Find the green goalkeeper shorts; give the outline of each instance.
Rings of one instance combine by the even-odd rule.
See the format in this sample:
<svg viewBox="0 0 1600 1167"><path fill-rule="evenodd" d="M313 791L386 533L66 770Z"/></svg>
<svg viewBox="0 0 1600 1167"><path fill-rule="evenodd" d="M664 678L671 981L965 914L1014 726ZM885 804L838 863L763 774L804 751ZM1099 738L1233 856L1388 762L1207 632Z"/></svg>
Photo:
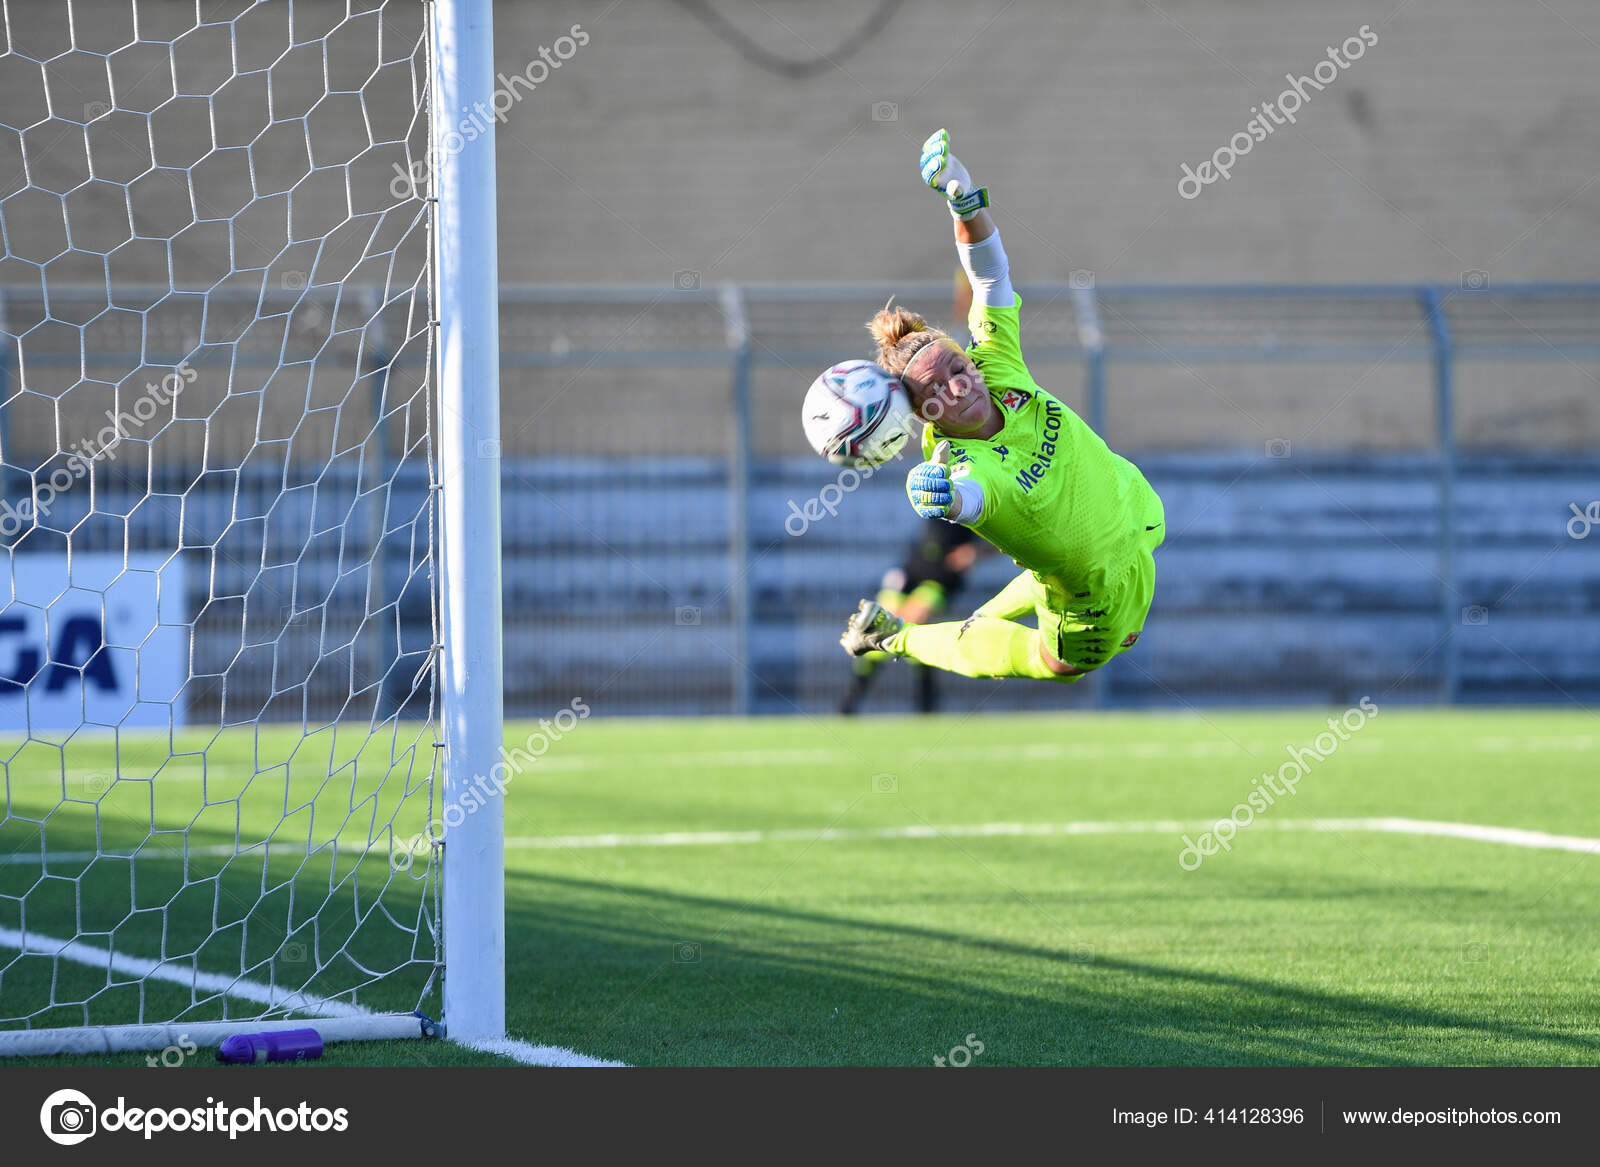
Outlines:
<svg viewBox="0 0 1600 1167"><path fill-rule="evenodd" d="M1072 593L1053 577L1034 576L1033 591L1040 635L1058 660L1087 672L1099 668L1112 658L1134 646L1141 633L1153 599L1155 583L1155 563L1150 549L1141 553L1116 585L1101 593Z"/></svg>

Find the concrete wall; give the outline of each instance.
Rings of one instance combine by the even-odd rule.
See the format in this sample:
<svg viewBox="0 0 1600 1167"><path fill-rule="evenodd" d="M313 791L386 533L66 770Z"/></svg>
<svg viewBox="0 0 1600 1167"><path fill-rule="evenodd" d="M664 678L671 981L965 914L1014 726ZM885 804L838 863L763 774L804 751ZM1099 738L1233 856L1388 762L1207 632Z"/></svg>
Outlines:
<svg viewBox="0 0 1600 1167"><path fill-rule="evenodd" d="M861 43L850 39L875 4L805 1L498 5L501 64L511 71L578 22L592 39L509 115L501 137L503 273L508 280L668 282L675 270L699 270L705 279L939 278L950 265L945 223L934 197L916 187L915 162L922 137L944 124L981 181L990 184L1015 266L1029 279L1062 279L1073 269L1095 270L1102 280L1456 280L1464 270L1486 270L1492 280L1592 277L1600 259L1600 182L1590 185L1600 148L1600 72L1594 68L1600 9L1585 1L1421 0L1381 6L1347 0L1143 0L970 2L935 0L896 6L885 29ZM1200 164L1286 87L1285 72L1302 75L1365 24L1379 41L1217 183L1189 202L1176 193L1181 163ZM796 78L760 62L752 48L793 62L829 55L839 66Z"/></svg>
<svg viewBox="0 0 1600 1167"><path fill-rule="evenodd" d="M710 280L938 278L951 266L941 209L913 175L922 136L944 124L993 197L1020 275L1052 280L1086 268L1106 282L1137 280L1455 280L1471 269L1497 280L1591 277L1599 259L1600 70L1594 69L1600 10L1586 0L1414 0L1394 7L1346 0L1144 0L875 3L828 0L628 0L613 4L521 0L496 5L499 66L528 76L500 131L503 277L509 282L670 282L679 270ZM258 172L303 170L305 124L325 148L315 165L351 163L368 143L406 139L406 86L374 63L373 17L343 20L344 0L297 0L292 31L285 1L208 0L205 27L182 38L172 86L158 45L133 45L130 0L72 0L76 34L68 36L64 0L15 0L7 5L13 56L0 62L0 120L19 128L53 115L41 132L0 134L7 194L19 189L24 153L34 182L52 186L84 170L83 109L106 102L206 135L209 111L219 147L258 139L270 76L276 127L254 146ZM1285 88L1285 72L1304 75L1365 24L1378 42L1195 200L1179 198L1180 163L1199 165ZM60 234L60 198L29 196L5 207L11 247ZM324 229L345 217L343 183L321 173L297 191L302 226ZM134 119L117 111L89 132L89 149L127 169L143 153ZM174 38L194 20L189 0L139 0L140 34L151 40ZM211 159L196 176L218 207L250 181L239 155ZM404 59L422 7L390 3L382 59ZM118 278L166 278L164 248L130 249ZM225 254L224 232L189 232L175 250L200 272L204 252ZM368 184L381 184L401 150L377 148L352 165ZM275 249L273 228L263 222L234 242L252 262ZM271 68L256 81L228 83L230 44L242 69ZM166 205L182 212L183 182L167 182ZM201 160L167 149L161 163L184 168ZM170 232L150 205L147 234ZM883 28L857 35L875 13L888 12ZM364 103L321 93L356 88Z"/></svg>
<svg viewBox="0 0 1600 1167"><path fill-rule="evenodd" d="M691 453L721 442L722 374L666 366L541 372L513 364L523 343L598 349L720 343L715 300L696 316L672 298L681 286L737 281L948 281L953 264L946 215L912 170L924 133L947 124L979 177L990 185L1018 279L1056 282L1092 270L1103 289L1134 281L1370 281L1583 279L1600 272L1599 72L1592 68L1600 10L1579 0L1521 6L1477 0L1411 0L1386 13L1349 0L1013 3L666 0L601 4L539 1L496 5L498 62L507 93L499 138L502 278L506 284L633 282L664 293L648 310L506 313L505 411L510 451L593 450L624 434L614 417L600 435L588 400L628 401L629 448ZM423 155L421 4L392 0L347 16L344 0L207 0L202 26L185 0L11 0L0 72L0 291L5 292L1 442L8 463L37 467L62 448L181 357L208 373L178 416L211 423L164 437L177 455L295 434L306 451L335 447L369 393L351 386L376 355L424 347L425 222L401 175ZM1119 369L1109 437L1121 446L1247 445L1313 428L1321 445L1412 446L1429 441L1432 389L1427 365L1372 353L1351 363L1281 369L1150 364ZM1461 380L1461 434L1481 444L1592 446L1600 432L1593 352L1489 369ZM1199 165L1286 88L1285 73L1312 76L1337 76L1218 181L1180 197L1180 164ZM847 313L781 308L757 322L761 345L782 350L797 336L858 354L866 302ZM1511 339L1537 345L1556 320L1478 297ZM797 451L798 429L785 410L756 420L763 451ZM1398 319L1352 322L1415 347L1428 339L1412 305ZM787 402L813 368L766 371L757 394ZM1148 322L1106 298L1112 342L1139 343ZM1069 400L1081 391L1076 369L1041 360L1041 378ZM1373 43L1342 71L1325 56L1367 25ZM1248 345L1273 343L1271 311L1241 333ZM1587 301L1558 322L1581 333L1599 315ZM272 372L286 335L302 367ZM379 337L369 320L383 300L393 307Z"/></svg>

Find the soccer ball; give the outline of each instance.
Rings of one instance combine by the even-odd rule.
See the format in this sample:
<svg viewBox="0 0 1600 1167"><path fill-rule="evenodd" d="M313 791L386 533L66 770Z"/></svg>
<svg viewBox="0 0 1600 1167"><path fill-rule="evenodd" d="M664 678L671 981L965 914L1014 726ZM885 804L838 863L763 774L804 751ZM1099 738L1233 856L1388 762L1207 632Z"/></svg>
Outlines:
<svg viewBox="0 0 1600 1167"><path fill-rule="evenodd" d="M868 360L853 360L834 365L816 378L807 391L802 410L803 427L810 443L817 452L835 465L856 467L880 465L896 456L911 437L913 413L907 394L900 380L878 365Z"/></svg>

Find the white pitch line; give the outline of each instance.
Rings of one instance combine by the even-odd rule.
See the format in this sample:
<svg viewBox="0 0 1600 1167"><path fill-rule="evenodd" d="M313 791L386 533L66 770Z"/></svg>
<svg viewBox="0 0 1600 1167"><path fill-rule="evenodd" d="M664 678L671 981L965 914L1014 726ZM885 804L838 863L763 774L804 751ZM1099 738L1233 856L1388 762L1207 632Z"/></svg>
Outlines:
<svg viewBox="0 0 1600 1167"><path fill-rule="evenodd" d="M1600 854L1600 839L1584 837L1556 835L1536 830L1475 824L1398 818L1334 820L1289 820L1277 825L1282 829L1308 829L1324 831L1357 830L1453 838L1518 847L1595 854Z"/></svg>
<svg viewBox="0 0 1600 1167"><path fill-rule="evenodd" d="M283 1009L325 1018L369 1017L373 1011L361 1005L286 990L220 974L199 972L190 967L120 954L78 940L64 940L32 931L25 933L0 927L0 947L15 949L26 955L47 956L119 973L134 980L160 981L255 1002L276 1009ZM456 1044L536 1067L624 1067L625 1063L593 1058L559 1046L537 1045L511 1038L460 1042ZM248 1028L248 1021L240 1019L241 1028Z"/></svg>
<svg viewBox="0 0 1600 1167"><path fill-rule="evenodd" d="M1142 833L1184 830L1191 825L1176 821L1131 822L1090 822L1038 823L999 822L971 825L932 826L923 824L873 828L844 828L714 831L514 837L505 839L507 849L558 850L592 848L694 846L778 842L818 842L992 836L1047 836Z"/></svg>
<svg viewBox="0 0 1600 1167"><path fill-rule="evenodd" d="M623 754L546 754L537 756L527 772L556 770L581 772L616 769L705 769L762 766L813 766L860 761L860 751L830 748L756 748L652 753L643 759ZM1146 758L1159 759L1233 756L1242 752L1233 742L1198 742L1176 743L1128 741L1106 745L1059 743L1006 744L941 747L938 757L951 761L1093 760L1107 758ZM234 763L168 763L152 778L149 773L128 776L122 781L171 783L199 781L204 775L220 786L225 778L243 784L257 776L271 782L283 782L282 765L255 770ZM57 770L12 779L18 785L60 785L62 775ZM104 770L77 768L67 771L67 779L109 778ZM318 781L309 771L293 780L298 783ZM1260 744L1259 751L1281 751L1281 744ZM513 739L506 744L509 752L521 748Z"/></svg>
<svg viewBox="0 0 1600 1167"><path fill-rule="evenodd" d="M563 1068L623 1068L626 1063L591 1057L560 1046L536 1045L513 1038L466 1040L458 1043L468 1048L514 1060L526 1065Z"/></svg>
<svg viewBox="0 0 1600 1167"><path fill-rule="evenodd" d="M34 931L24 932L0 927L0 947L16 949L27 955L48 956L107 970L137 980L166 982L213 994L222 994L255 1002L276 1009L284 1009L330 1017L355 1017L368 1015L372 1011L360 1006L305 994L222 974L200 972L190 966L121 954L78 940L63 940Z"/></svg>
<svg viewBox="0 0 1600 1167"><path fill-rule="evenodd" d="M507 837L507 850L559 850L733 845L771 843L990 837L1047 837L1174 833L1212 829L1219 820L1103 821L1091 820L1059 823L995 822L976 824L935 825L921 824L867 828L818 828L688 831ZM1600 839L1489 825L1384 817L1375 818L1255 820L1246 830L1389 833L1452 838L1528 848L1600 854ZM84 862L100 859L135 859L178 862L183 855L149 851L131 855L81 851L50 854L53 863ZM261 855L262 845L239 849L225 845L189 848L188 856L245 857ZM0 865L39 864L39 855L31 852L0 856ZM305 856L305 849L291 844L270 844L266 848L272 855ZM381 844L348 847L346 855L384 850Z"/></svg>
<svg viewBox="0 0 1600 1167"><path fill-rule="evenodd" d="M505 839L507 849L526 850L727 845L779 842L813 842L988 837L1046 837L1139 834L1173 834L1214 828L1218 820L1154 820L1146 821L1088 821L1053 823L995 822L979 824L938 826L925 824L889 827L678 832L515 837ZM1446 837L1518 847L1600 854L1600 839L1549 834L1545 832L1505 827L1388 817L1382 818L1256 820L1248 829L1327 832L1371 832Z"/></svg>
<svg viewBox="0 0 1600 1167"><path fill-rule="evenodd" d="M1177 833L1209 830L1220 820L1088 821L1053 823L995 822L979 824L886 826L874 828L806 828L763 830L720 830L507 837L507 850L558 850L731 845L774 843L988 837L1047 837ZM1600 839L1556 835L1534 830L1487 825L1384 817L1376 818L1255 820L1248 830L1390 833L1452 838L1519 847L1600 854ZM148 851L135 855L82 852L51 853L53 863L88 862L98 858L180 861L182 855ZM262 844L239 850L225 844L190 848L189 857L260 856ZM39 864L39 854L31 852L0 857L0 865ZM305 849L291 844L270 844L266 848L272 855L305 856ZM380 843L346 848L346 854L384 850Z"/></svg>
<svg viewBox="0 0 1600 1167"><path fill-rule="evenodd" d="M97 860L132 860L180 863L186 858L258 858L264 856L277 856L306 858L330 856L335 853L333 841L325 841L318 844L314 852L301 845L289 843L256 843L240 847L224 844L194 846L169 852L153 849L143 849L136 852L101 851L50 851L46 857L52 864L85 863ZM386 842L371 842L340 847L338 853L341 859L353 858L373 852L383 853L390 850ZM36 848L0 856L0 866L41 865L41 858Z"/></svg>
<svg viewBox="0 0 1600 1167"><path fill-rule="evenodd" d="M1166 743L1131 740L1108 744L1052 743L973 745L942 747L936 752L943 762L1074 761L1133 758L1154 760L1280 754L1292 743L1280 741ZM541 754L529 770L584 772L615 769L646 770L826 765L861 761L859 751L827 748L753 748L738 750L690 751L652 753L644 761L622 754ZM120 781L171 784L197 782L207 776L214 785L237 784L241 790L252 781L283 782L282 764L257 770L224 762L197 762L167 763L153 779L149 774L128 775ZM1523 738L1496 736L1451 741L1451 748L1476 753L1536 752L1585 753L1600 748L1600 734L1534 736ZM1340 748L1343 753L1373 755L1394 750L1430 752L1438 748L1436 743L1351 739ZM60 785L64 776L59 770L11 776L13 786ZM66 772L65 779L110 778L103 770L75 768ZM319 781L309 773L292 779L297 784ZM518 748L513 740L506 748Z"/></svg>

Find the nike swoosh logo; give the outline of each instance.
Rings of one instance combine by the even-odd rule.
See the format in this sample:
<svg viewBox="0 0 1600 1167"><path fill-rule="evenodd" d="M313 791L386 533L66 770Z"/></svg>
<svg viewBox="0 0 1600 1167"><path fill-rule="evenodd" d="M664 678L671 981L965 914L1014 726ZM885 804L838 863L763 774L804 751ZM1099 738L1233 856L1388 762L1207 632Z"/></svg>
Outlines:
<svg viewBox="0 0 1600 1167"><path fill-rule="evenodd" d="M1157 524L1153 526L1148 526L1145 528L1147 532L1158 528L1164 524Z"/></svg>

